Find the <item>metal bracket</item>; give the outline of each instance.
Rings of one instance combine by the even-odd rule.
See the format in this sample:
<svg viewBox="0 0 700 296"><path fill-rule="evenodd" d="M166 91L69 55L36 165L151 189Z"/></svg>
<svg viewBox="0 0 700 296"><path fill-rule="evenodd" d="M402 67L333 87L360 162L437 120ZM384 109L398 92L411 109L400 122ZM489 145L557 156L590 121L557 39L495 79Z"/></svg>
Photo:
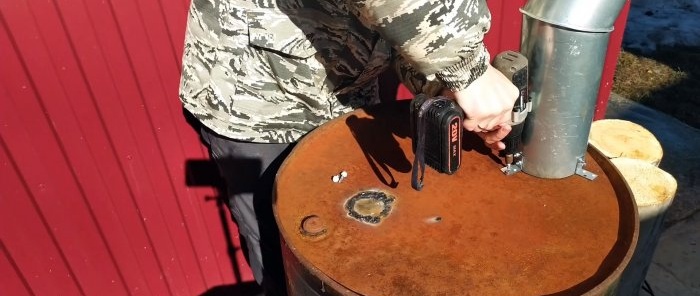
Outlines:
<svg viewBox="0 0 700 296"><path fill-rule="evenodd" d="M585 160L581 157L580 157L578 158L577 159L577 164L575 174L576 174L585 178L592 181L599 175L586 170L584 168L586 164Z"/></svg>
<svg viewBox="0 0 700 296"><path fill-rule="evenodd" d="M510 176L515 174L521 171L523 162L522 159L522 154L520 153L516 153L515 155L511 156L513 158L509 159L507 158L506 162L512 162L507 164L505 165L507 166L502 167L501 170L505 175Z"/></svg>
<svg viewBox="0 0 700 296"><path fill-rule="evenodd" d="M517 162L519 163L509 164L501 168L501 170L504 174L508 176L513 175L521 171L522 169L522 162Z"/></svg>

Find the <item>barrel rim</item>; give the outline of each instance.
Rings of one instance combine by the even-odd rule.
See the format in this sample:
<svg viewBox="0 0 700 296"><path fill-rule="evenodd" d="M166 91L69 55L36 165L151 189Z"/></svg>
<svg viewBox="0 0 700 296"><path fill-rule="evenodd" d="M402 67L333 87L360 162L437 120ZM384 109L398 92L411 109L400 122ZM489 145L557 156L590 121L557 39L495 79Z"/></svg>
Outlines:
<svg viewBox="0 0 700 296"><path fill-rule="evenodd" d="M622 250L627 250L625 254L615 268L602 282L595 286L584 295L603 295L612 287L616 287L624 271L633 257L638 241L640 227L639 216L636 203L630 187L620 172L607 157L602 154L597 148L589 144L587 150L590 155L603 170L612 184L618 198L619 209L620 213L632 213L633 217L632 222L627 219L622 219L622 214L620 217L620 226L618 231L624 233L632 232L632 238L628 241L623 241L617 240L616 244L622 244ZM625 237L621 233L618 237Z"/></svg>

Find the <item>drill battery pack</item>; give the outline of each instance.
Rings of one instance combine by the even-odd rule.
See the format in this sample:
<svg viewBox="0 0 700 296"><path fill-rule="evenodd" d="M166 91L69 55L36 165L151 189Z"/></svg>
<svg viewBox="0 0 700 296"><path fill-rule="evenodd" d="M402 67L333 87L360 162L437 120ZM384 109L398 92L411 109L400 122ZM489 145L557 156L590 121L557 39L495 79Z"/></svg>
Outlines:
<svg viewBox="0 0 700 296"><path fill-rule="evenodd" d="M422 152L426 164L441 173L452 174L458 170L461 164L462 136L462 126L464 118L464 114L462 110L455 101L446 97L439 96L430 98L421 94L415 97L411 103L410 110L413 151L417 154ZM424 145L421 150L420 145Z"/></svg>

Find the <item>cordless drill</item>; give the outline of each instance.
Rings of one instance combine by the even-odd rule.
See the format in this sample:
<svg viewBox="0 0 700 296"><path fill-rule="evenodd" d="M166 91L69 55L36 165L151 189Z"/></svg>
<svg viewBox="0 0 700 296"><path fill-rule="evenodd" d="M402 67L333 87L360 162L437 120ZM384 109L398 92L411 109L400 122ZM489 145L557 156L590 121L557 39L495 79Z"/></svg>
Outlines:
<svg viewBox="0 0 700 296"><path fill-rule="evenodd" d="M505 148L502 152L505 162L505 166L500 170L507 175L512 175L522 170L522 134L525 120L528 113L532 110L532 105L528 90L528 62L527 58L518 52L510 51L504 51L496 56L493 62L493 66L507 77L519 90L519 94L511 113L511 132L501 141L505 144Z"/></svg>
<svg viewBox="0 0 700 296"><path fill-rule="evenodd" d="M423 185L423 172L426 164L441 173L452 174L458 169L461 163L461 149L462 143L461 130L464 114L460 107L454 101L442 96L429 98L423 94L418 94L411 103L411 129L415 156L412 177L412 186L419 191ZM519 94L512 110L511 121L511 132L502 140L506 147L502 152L505 160L505 165L501 170L507 175L515 174L522 169L522 133L525 119L531 108L531 102L528 92L528 61L522 54L512 51L506 51L497 55L493 63L494 68L502 72L519 90Z"/></svg>

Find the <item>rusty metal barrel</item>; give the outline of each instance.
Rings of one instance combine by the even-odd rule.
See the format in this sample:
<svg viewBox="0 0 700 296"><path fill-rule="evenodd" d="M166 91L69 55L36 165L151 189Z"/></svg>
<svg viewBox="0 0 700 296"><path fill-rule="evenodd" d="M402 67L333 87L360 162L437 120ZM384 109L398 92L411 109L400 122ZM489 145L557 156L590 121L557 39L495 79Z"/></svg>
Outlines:
<svg viewBox="0 0 700 296"><path fill-rule="evenodd" d="M288 288L291 295L613 295L618 281L633 252L638 232L638 217L630 191L619 173L606 158L591 147L585 155L589 170L600 176L591 181L576 176L560 179L543 179L524 174L505 176L499 169L502 165L499 158L492 155L479 139L469 133L465 133L461 168L453 175L440 174L430 168L425 171L425 187L419 193L410 186L412 153L407 102L397 102L357 110L323 125L302 139L278 172L275 188L274 212L281 234Z"/></svg>

